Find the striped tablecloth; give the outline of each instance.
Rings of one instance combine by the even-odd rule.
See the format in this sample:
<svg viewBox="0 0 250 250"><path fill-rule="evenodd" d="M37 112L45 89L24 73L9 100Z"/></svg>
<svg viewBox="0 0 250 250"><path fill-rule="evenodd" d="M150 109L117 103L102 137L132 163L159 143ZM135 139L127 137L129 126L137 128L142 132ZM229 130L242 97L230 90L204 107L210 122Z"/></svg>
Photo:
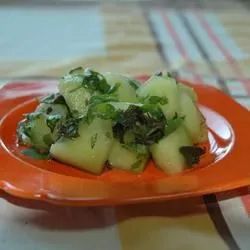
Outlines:
<svg viewBox="0 0 250 250"><path fill-rule="evenodd" d="M0 80L2 84L15 80L24 80L55 79L70 68L80 65L93 67L98 70L116 71L133 75L149 74L162 69L167 69L180 77L199 83L209 84L221 89L230 95L243 105L250 108L250 1L216 1L194 0L192 1L170 1L155 3L140 1L136 3L105 4L73 2L69 1L58 4L54 2L46 4L26 2L23 6L0 4ZM126 250L205 249L250 249L250 197L248 188L221 194L182 200L148 204L113 207L81 208L58 207L43 203L31 201L25 201L0 193L0 249L21 250L84 249L89 250L100 249L105 250L122 249Z"/></svg>

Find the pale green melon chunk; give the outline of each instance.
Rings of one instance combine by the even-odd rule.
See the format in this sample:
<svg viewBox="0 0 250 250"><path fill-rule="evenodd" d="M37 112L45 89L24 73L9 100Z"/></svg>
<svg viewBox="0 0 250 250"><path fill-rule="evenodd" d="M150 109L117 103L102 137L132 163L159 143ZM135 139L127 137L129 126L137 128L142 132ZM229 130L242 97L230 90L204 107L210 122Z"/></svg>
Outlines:
<svg viewBox="0 0 250 250"><path fill-rule="evenodd" d="M112 168L114 168L131 171L136 172L142 172L144 169L148 159L148 155L143 155L143 156L124 147L118 140L114 139L114 141L110 151L108 161Z"/></svg>
<svg viewBox="0 0 250 250"><path fill-rule="evenodd" d="M52 145L50 150L50 154L56 159L64 163L69 164L76 167L96 174L100 174L104 167L106 161L107 161L113 138L112 137L112 131L111 122L107 120L95 119L91 124L81 123L79 126L79 137L71 139L62 138Z"/></svg>
<svg viewBox="0 0 250 250"><path fill-rule="evenodd" d="M167 118L172 117L177 113L179 112L179 89L177 84L176 83L175 79L169 77L153 76L150 79L137 90L137 94L139 97L156 96L162 97L166 97L168 101L168 103L164 105L161 105L161 108L164 114Z"/></svg>
<svg viewBox="0 0 250 250"><path fill-rule="evenodd" d="M181 108L181 115L185 116L183 123L186 129L194 144L202 142L206 140L207 138L207 134L208 134L204 119L201 113L196 105L190 97L190 96L185 93L186 92L181 92L180 104Z"/></svg>
<svg viewBox="0 0 250 250"><path fill-rule="evenodd" d="M150 149L153 158L157 166L163 170L165 172L169 174L175 174L181 172L185 169L186 164L185 159L178 149L183 146L192 146L192 142L188 135L187 134L185 129L181 125L177 130L162 139L157 143L152 145Z"/></svg>
<svg viewBox="0 0 250 250"><path fill-rule="evenodd" d="M80 75L69 74L60 79L58 87L59 89L60 94L63 95L68 106L71 111L76 111L80 114L84 114L86 110L86 107L91 96L91 95L88 90L87 91L84 87L80 87L82 86L82 76Z"/></svg>
<svg viewBox="0 0 250 250"><path fill-rule="evenodd" d="M122 75L108 72L103 74L106 79L107 83L111 86L114 86L115 84L119 84L119 87L117 91L118 99L119 101L124 102L138 102L136 95L135 87L137 87L137 82L134 80Z"/></svg>
<svg viewBox="0 0 250 250"><path fill-rule="evenodd" d="M198 98L196 93L193 88L181 83L178 83L179 90L186 93L193 101L193 102L197 103Z"/></svg>

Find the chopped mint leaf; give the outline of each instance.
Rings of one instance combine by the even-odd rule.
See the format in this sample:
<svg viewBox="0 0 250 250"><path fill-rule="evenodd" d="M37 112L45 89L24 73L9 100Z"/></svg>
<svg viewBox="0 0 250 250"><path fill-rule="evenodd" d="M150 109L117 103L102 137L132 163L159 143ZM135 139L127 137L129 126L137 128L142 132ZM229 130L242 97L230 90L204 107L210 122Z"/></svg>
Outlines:
<svg viewBox="0 0 250 250"><path fill-rule="evenodd" d="M187 166L191 167L192 165L197 164L199 163L200 159L200 158L204 153L205 155L205 149L197 146L181 146L179 150L181 154L182 154L185 159Z"/></svg>
<svg viewBox="0 0 250 250"><path fill-rule="evenodd" d="M98 134L97 133L95 134L91 137L91 148L93 149L95 146L97 139Z"/></svg>
<svg viewBox="0 0 250 250"><path fill-rule="evenodd" d="M120 143L126 143L125 138L128 132L129 133L133 134L134 138L132 142L129 143L141 144L146 145L151 145L159 141L164 135L164 133L166 122L165 118L161 111L162 110L157 110L157 114L154 109L150 106L153 110L147 109L146 110L141 107L134 105L130 105L127 110L119 112L112 128L113 130L114 137L120 141Z"/></svg>
<svg viewBox="0 0 250 250"><path fill-rule="evenodd" d="M39 152L34 148L29 148L22 150L22 154L23 154L30 157L34 159L41 160L49 159L50 157L49 158L49 153L43 153Z"/></svg>

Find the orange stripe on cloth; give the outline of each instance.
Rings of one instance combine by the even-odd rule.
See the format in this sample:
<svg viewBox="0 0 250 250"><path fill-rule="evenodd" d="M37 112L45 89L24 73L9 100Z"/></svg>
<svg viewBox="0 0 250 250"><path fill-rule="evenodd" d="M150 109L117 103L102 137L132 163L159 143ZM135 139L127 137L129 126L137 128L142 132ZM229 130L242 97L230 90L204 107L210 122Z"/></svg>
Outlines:
<svg viewBox="0 0 250 250"><path fill-rule="evenodd" d="M214 249L228 249L226 244L217 232L209 216L202 200L202 198L193 198L191 199L187 199L157 203L156 203L122 206L116 208L117 223L121 244L123 250L146 250L183 249L187 250Z"/></svg>
<svg viewBox="0 0 250 250"><path fill-rule="evenodd" d="M108 61L112 64L112 68L108 68L105 70L111 70L115 72L126 73L134 75L151 74L156 71L162 70L166 67L157 49L157 42L152 35L148 24L142 9L133 5L133 7L125 5L119 5L111 4L109 5L103 5L102 11L104 23L105 39Z"/></svg>
<svg viewBox="0 0 250 250"><path fill-rule="evenodd" d="M246 195L241 197L241 198L246 211L249 216L250 214L250 194Z"/></svg>

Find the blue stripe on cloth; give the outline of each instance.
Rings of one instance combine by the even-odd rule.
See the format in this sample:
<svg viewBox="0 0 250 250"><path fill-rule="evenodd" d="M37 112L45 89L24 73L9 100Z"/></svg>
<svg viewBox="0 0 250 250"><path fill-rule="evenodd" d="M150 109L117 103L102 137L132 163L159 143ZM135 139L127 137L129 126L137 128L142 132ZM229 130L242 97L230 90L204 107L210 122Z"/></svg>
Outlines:
<svg viewBox="0 0 250 250"><path fill-rule="evenodd" d="M93 55L105 55L106 51L105 44L103 22L99 9L95 7L89 7L84 9L77 7L72 7L67 9L61 8L33 7L31 8L17 7L0 7L0 19L5 21L1 26L0 45L1 43L0 54L1 59L10 61L17 60L23 61L28 60L56 60L80 58Z"/></svg>
<svg viewBox="0 0 250 250"><path fill-rule="evenodd" d="M192 81L190 82L195 82L194 80L194 76L191 72L183 71L185 70L182 70L178 71L178 78L185 80Z"/></svg>
<svg viewBox="0 0 250 250"><path fill-rule="evenodd" d="M195 33L197 37L202 44L204 49L206 50L208 55L211 60L218 61L224 61L225 59L224 55L221 52L215 45L211 40L207 33L202 27L199 22L199 21L196 17L193 11L185 11L184 14L185 16L192 25L193 30Z"/></svg>
<svg viewBox="0 0 250 250"><path fill-rule="evenodd" d="M234 95L239 96L248 96L248 93L246 87L245 89L245 84L240 81L232 80L228 80L226 83L228 87L230 94L234 96Z"/></svg>
<svg viewBox="0 0 250 250"><path fill-rule="evenodd" d="M220 39L223 46L224 47L230 52L233 58L238 60L243 59L247 57L247 54L243 52L239 46L238 46L234 40L226 31L223 24L220 21L215 14L211 13L206 13L204 16L204 17L210 25L211 28L218 38Z"/></svg>
<svg viewBox="0 0 250 250"><path fill-rule="evenodd" d="M167 11L167 14L175 30L178 34L180 38L183 43L182 43L185 48L185 49L190 60L194 62L201 61L202 59L201 53L200 52L195 45L192 39L192 38L186 29L183 25L178 15L178 12L173 10L171 11Z"/></svg>
<svg viewBox="0 0 250 250"><path fill-rule="evenodd" d="M250 110L250 98L236 98L236 101L242 105L243 106Z"/></svg>
<svg viewBox="0 0 250 250"><path fill-rule="evenodd" d="M213 76L203 76L202 79L204 84L206 84L210 86L212 86L216 88L222 89L222 85L219 83L217 78Z"/></svg>
<svg viewBox="0 0 250 250"><path fill-rule="evenodd" d="M176 68L182 63L183 59L177 48L173 39L167 30L161 17L159 14L159 11L153 9L150 13L150 19L158 39L162 46L164 56L168 58L170 68L172 69Z"/></svg>

